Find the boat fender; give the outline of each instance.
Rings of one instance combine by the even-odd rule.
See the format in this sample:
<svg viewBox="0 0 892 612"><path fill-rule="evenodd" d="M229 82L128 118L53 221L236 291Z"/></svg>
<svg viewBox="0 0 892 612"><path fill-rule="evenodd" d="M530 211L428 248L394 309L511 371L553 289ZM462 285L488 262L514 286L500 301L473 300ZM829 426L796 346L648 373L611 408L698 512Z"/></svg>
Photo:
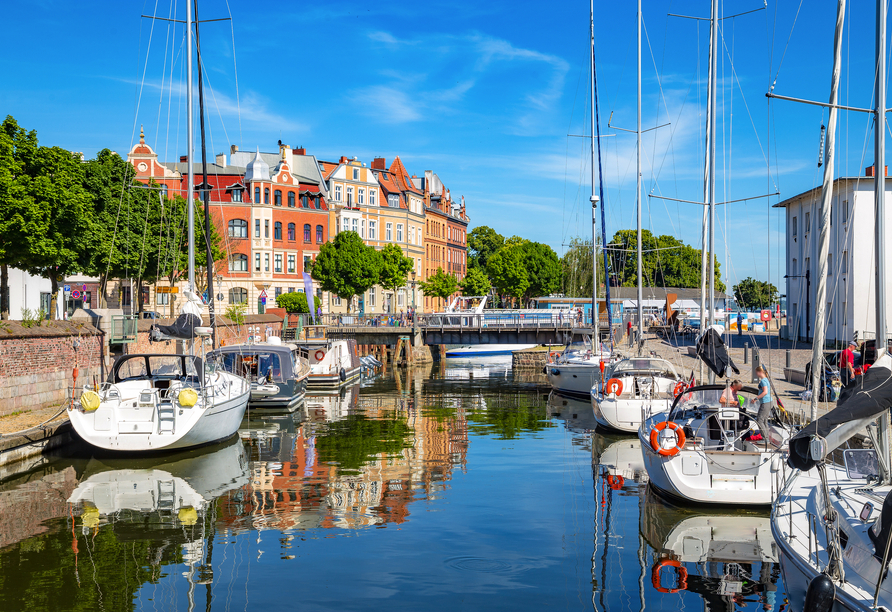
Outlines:
<svg viewBox="0 0 892 612"><path fill-rule="evenodd" d="M197 510L192 506L183 506L178 511L178 518L181 523L188 526L195 525L198 520Z"/></svg>
<svg viewBox="0 0 892 612"><path fill-rule="evenodd" d="M603 393L606 395L616 394L617 395L621 395L623 390L623 384L621 380L616 378L609 379L604 387Z"/></svg>
<svg viewBox="0 0 892 612"><path fill-rule="evenodd" d="M650 434L650 441L652 449L660 455L668 457L674 456L684 447L686 439L684 431L677 423L669 421L665 421L655 425ZM667 428L672 430L676 439L676 445L667 449L662 446L660 442L660 432Z"/></svg>
<svg viewBox="0 0 892 612"><path fill-rule="evenodd" d="M342 367L339 372L339 377L341 382L347 381L346 380L346 372L344 368Z"/></svg>
<svg viewBox="0 0 892 612"><path fill-rule="evenodd" d="M190 407L194 406L197 402L198 398L198 394L194 389L190 388L183 388L178 394L178 402L180 406L185 407Z"/></svg>
<svg viewBox="0 0 892 612"><path fill-rule="evenodd" d="M820 574L811 581L807 589L803 609L804 612L829 612L832 610L835 598L835 587L832 580L825 574Z"/></svg>
<svg viewBox="0 0 892 612"><path fill-rule="evenodd" d="M551 371L552 375L557 376L561 375L560 374L560 370L557 368L552 368Z"/></svg>
<svg viewBox="0 0 892 612"><path fill-rule="evenodd" d="M101 402L100 397L96 391L88 390L83 392L80 398L80 403L84 412L93 412L99 408Z"/></svg>
<svg viewBox="0 0 892 612"><path fill-rule="evenodd" d="M652 585L658 592L665 593L676 593L687 589L687 579L688 575L686 570L679 561L668 559L663 559L654 565L652 572ZM670 589L661 586L660 575L662 568L667 566L676 568L677 572L677 588Z"/></svg>

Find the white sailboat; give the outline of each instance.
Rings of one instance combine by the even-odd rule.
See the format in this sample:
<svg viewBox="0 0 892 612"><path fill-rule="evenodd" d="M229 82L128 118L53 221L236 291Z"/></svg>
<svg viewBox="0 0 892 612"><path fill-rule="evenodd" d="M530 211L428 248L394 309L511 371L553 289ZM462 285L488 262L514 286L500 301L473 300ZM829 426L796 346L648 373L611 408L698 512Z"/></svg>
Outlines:
<svg viewBox="0 0 892 612"><path fill-rule="evenodd" d="M245 413L250 394L248 381L200 358L214 329L203 326L201 299L195 294L195 244L194 209L190 202L188 208L188 288L184 293L186 300L174 325L153 327L153 337L158 340L176 340L190 346L185 354L128 354L115 359L107 381L97 386L85 385L78 402L69 407L68 416L77 434L90 444L100 448L128 453L188 448L221 440L234 435ZM193 156L192 69L192 0L187 0L187 91L188 191L194 187ZM208 269L213 270L213 262L209 254ZM208 295L213 296L213 286L209 285Z"/></svg>
<svg viewBox="0 0 892 612"><path fill-rule="evenodd" d="M637 107L637 187L636 192L637 214L637 303L639 357L631 357L615 362L608 369L603 369L600 381L592 385L589 390L594 416L601 426L620 431L635 432L649 415L667 413L681 380L670 362L657 358L645 358L640 356L643 321L642 237L641 182L641 39L642 17L641 4L639 0L637 15L638 66ZM592 14L592 48L594 44L594 18ZM594 75L594 54L592 54L592 74Z"/></svg>
<svg viewBox="0 0 892 612"><path fill-rule="evenodd" d="M889 411L892 406L892 357L886 351L866 373L843 389L836 408L810 424L790 440L789 464L794 470L772 508L772 531L780 549L782 570L791 602L812 611L880 610L892 607L892 581L888 570L892 527L892 488ZM876 345L881 352L886 345L885 208L885 175L875 171ZM886 0L877 0L875 100L874 110L875 168L885 167L886 60ZM846 0L838 0L832 88L828 136L835 130L836 98ZM818 295L825 291L829 242L829 197L822 200ZM876 449L843 450L844 467L833 463L831 454L866 426ZM824 309L820 303L816 313L813 363L813 388L820 373L824 328ZM879 417L879 427L870 425ZM824 190L829 188L825 172Z"/></svg>

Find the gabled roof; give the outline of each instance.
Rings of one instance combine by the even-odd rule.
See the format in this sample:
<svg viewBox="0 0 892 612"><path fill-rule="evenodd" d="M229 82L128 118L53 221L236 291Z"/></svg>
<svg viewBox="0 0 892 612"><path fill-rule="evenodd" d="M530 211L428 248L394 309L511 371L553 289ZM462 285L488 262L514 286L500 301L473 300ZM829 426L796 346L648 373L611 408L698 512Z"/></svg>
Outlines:
<svg viewBox="0 0 892 612"><path fill-rule="evenodd" d="M423 196L423 194L414 184L409 174L398 155L391 164L390 171L394 176L397 184L401 191L407 191L419 196Z"/></svg>

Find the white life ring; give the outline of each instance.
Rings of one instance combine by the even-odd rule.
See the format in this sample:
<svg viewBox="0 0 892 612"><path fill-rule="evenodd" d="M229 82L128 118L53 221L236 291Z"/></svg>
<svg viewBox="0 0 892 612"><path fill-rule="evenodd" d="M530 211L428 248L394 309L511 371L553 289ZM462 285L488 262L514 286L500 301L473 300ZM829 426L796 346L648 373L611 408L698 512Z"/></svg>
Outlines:
<svg viewBox="0 0 892 612"><path fill-rule="evenodd" d="M322 361L325 357L325 353L321 350L317 350L314 354L314 358L318 361Z"/></svg>

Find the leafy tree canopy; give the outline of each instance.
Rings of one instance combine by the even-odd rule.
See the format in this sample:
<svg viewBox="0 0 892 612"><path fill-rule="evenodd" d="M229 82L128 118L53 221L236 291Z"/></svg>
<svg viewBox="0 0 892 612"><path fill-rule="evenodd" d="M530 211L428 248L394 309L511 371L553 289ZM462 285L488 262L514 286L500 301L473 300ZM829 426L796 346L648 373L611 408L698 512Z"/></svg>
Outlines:
<svg viewBox="0 0 892 612"><path fill-rule="evenodd" d="M470 267L467 274L460 282L459 285L464 296L481 296L488 295L491 289L491 284L489 279L480 267Z"/></svg>
<svg viewBox="0 0 892 612"><path fill-rule="evenodd" d="M408 281L408 274L414 269L414 262L411 258L404 256L400 246L394 243L389 243L380 251L381 265L381 270L379 282L382 287L395 292L400 288L406 286Z"/></svg>
<svg viewBox="0 0 892 612"><path fill-rule="evenodd" d="M504 246L505 240L503 236L488 226L480 226L473 229L467 236L468 256L468 268L479 267L485 270L489 259L494 253Z"/></svg>
<svg viewBox="0 0 892 612"><path fill-rule="evenodd" d="M560 286L562 271L560 261L557 255L550 246L536 242L527 242L522 244L524 268L528 278L528 286L522 295L527 306L532 298L551 294L557 290Z"/></svg>
<svg viewBox="0 0 892 612"><path fill-rule="evenodd" d="M456 292L458 285L458 280L454 275L444 272L442 268L438 268L436 273L428 278L427 281L420 281L419 285L422 291L426 296L444 299L448 298Z"/></svg>
<svg viewBox="0 0 892 612"><path fill-rule="evenodd" d="M493 255L489 260L487 270L493 284L500 293L517 299L521 299L530 286L529 280L524 265L524 248L520 245L515 244L510 246L505 246Z"/></svg>
<svg viewBox="0 0 892 612"><path fill-rule="evenodd" d="M751 277L748 277L733 287L734 296L741 308L748 309L756 308L758 309L769 308L778 301L778 290L774 285L766 281L762 281L756 280Z"/></svg>
<svg viewBox="0 0 892 612"><path fill-rule="evenodd" d="M322 289L335 294L348 302L348 311L353 297L366 291L378 282L381 272L381 254L373 248L365 245L356 232L348 231L338 233L334 240L322 245L312 270L312 277L319 282Z"/></svg>
<svg viewBox="0 0 892 612"><path fill-rule="evenodd" d="M301 292L290 292L281 294L275 298L277 306L284 309L289 313L310 313L305 293ZM314 314L320 306L321 308L321 302L318 296L314 296Z"/></svg>

